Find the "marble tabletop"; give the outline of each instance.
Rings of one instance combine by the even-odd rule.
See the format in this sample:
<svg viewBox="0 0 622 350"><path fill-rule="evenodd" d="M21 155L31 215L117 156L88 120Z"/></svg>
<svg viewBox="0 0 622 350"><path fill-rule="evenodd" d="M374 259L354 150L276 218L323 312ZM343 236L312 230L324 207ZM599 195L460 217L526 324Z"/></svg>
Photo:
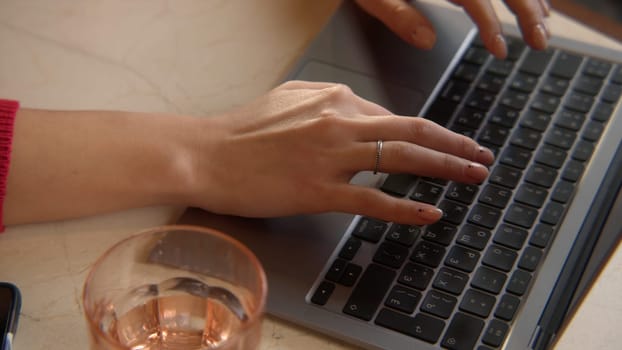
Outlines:
<svg viewBox="0 0 622 350"><path fill-rule="evenodd" d="M210 115L243 103L275 86L340 3L335 0L306 1L302 0L187 0L179 1L157 0L0 0L0 97L19 99L24 106L57 109L115 109L201 115ZM184 208L155 206L76 220L9 227L0 237L0 280L13 282L20 287L24 298L15 350L85 349L88 345L80 297L85 276L94 261L105 249L126 236L149 227L173 223ZM618 250L558 344L557 349L615 349L618 325L622 323L622 303L616 298L622 283L622 249ZM271 317L266 317L261 350L294 349L355 349L349 345ZM551 20L553 31L562 35L585 37L611 47L622 46L555 14ZM509 21L513 17L495 1L502 20Z"/></svg>

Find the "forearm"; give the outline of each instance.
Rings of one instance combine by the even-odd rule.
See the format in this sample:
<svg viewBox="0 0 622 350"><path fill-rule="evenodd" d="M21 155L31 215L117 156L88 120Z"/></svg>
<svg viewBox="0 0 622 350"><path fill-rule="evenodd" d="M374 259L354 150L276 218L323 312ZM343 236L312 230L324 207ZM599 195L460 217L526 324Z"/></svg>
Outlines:
<svg viewBox="0 0 622 350"><path fill-rule="evenodd" d="M193 150L197 149L197 119L192 117L154 115L124 112L82 111L50 111L21 109L16 117L13 148L7 186L7 194L4 205L4 219L6 224L54 220L88 215L137 207L165 204L184 204L193 188L195 179Z"/></svg>

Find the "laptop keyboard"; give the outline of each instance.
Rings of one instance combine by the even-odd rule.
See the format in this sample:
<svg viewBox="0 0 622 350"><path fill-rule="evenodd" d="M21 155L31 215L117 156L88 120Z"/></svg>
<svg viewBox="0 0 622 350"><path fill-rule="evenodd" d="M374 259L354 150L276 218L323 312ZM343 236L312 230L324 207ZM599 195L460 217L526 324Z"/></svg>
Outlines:
<svg viewBox="0 0 622 350"><path fill-rule="evenodd" d="M315 287L310 293L312 303L447 349L489 349L501 346L556 233L577 184L622 93L622 67L618 64L555 49L536 51L527 48L519 38L509 38L509 54L506 60L495 60L477 39L471 44L427 113L433 120L445 120L452 130L467 135L493 150L497 157L486 182L478 186L404 174L390 174L380 189L392 195L437 205L445 212L439 223L421 227L396 224L360 216L352 231L344 239Z"/></svg>

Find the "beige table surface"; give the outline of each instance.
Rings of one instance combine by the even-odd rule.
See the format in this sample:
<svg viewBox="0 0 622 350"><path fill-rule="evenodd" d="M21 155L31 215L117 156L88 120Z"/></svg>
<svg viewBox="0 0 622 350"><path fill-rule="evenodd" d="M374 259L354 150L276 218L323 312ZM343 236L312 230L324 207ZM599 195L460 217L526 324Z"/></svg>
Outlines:
<svg viewBox="0 0 622 350"><path fill-rule="evenodd" d="M65 109L116 109L208 115L245 102L274 86L333 12L338 1L272 0L193 0L174 1L158 0L0 0L0 97L19 99L24 106ZM15 350L60 349L86 349L87 341L80 300L82 285L87 271L95 259L109 246L132 233L149 227L173 222L183 208L159 207L133 210L78 220L8 228L0 237L0 280L16 282L23 294L23 305ZM619 291L622 287L622 249L619 249L558 345L558 349L614 349L619 343L618 330L622 321L622 304ZM353 349L347 345L269 317L264 324L263 350L290 349ZM555 15L550 22L554 31L562 35L586 38L613 47L622 47L559 16ZM508 21L513 18L497 2L502 20Z"/></svg>

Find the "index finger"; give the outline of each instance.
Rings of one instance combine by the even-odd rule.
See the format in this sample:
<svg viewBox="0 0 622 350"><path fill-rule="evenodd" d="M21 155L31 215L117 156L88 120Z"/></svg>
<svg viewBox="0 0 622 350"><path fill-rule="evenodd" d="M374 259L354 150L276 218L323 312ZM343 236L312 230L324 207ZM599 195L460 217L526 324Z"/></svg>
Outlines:
<svg viewBox="0 0 622 350"><path fill-rule="evenodd" d="M486 47L495 57L502 59L507 56L507 45L502 33L502 28L500 22L492 5L489 0L449 0L453 3L462 7L477 26L479 30L480 36Z"/></svg>

